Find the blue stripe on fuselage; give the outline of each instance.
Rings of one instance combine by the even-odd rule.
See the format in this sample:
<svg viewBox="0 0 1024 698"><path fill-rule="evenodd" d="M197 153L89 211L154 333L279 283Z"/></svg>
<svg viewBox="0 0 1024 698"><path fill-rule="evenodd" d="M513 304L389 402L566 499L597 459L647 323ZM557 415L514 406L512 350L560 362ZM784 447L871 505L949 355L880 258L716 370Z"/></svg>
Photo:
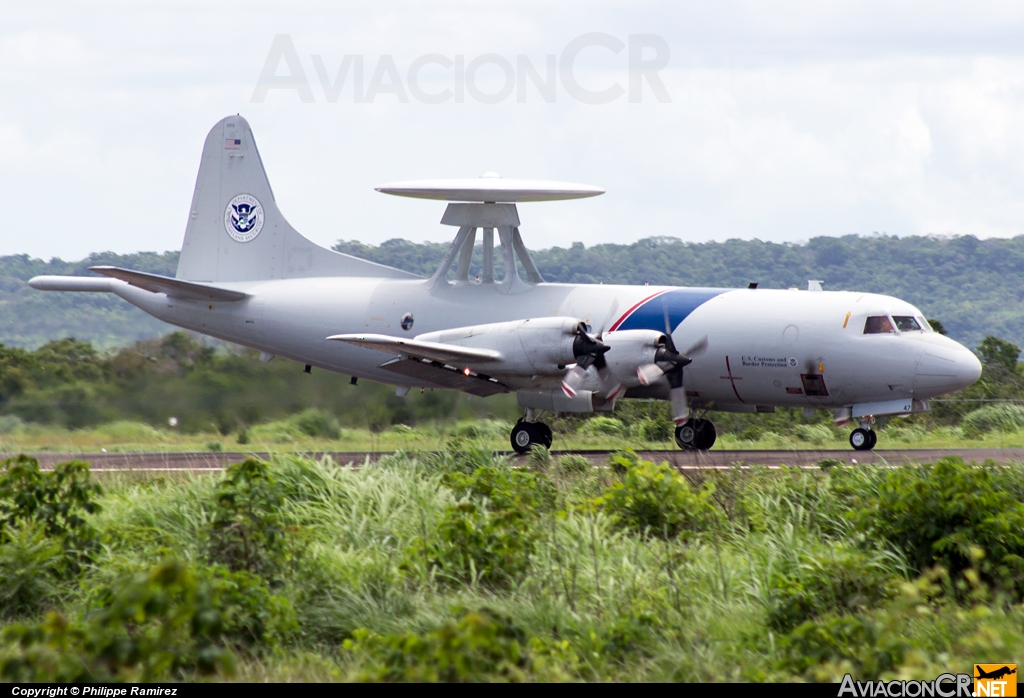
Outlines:
<svg viewBox="0 0 1024 698"><path fill-rule="evenodd" d="M644 302L620 322L615 330L627 330L646 329L664 332L666 328L665 318L667 313L669 323L670 333L698 307L709 300L731 289L693 288L679 288L662 293Z"/></svg>

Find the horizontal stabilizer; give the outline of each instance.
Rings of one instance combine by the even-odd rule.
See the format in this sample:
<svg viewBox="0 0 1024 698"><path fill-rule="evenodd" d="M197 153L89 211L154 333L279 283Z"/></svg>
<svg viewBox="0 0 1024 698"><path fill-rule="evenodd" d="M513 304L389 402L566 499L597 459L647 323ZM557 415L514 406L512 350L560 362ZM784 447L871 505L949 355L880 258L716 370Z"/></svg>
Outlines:
<svg viewBox="0 0 1024 698"><path fill-rule="evenodd" d="M114 289L112 279L91 277L61 276L36 276L27 281L30 287L37 290L75 292L110 292Z"/></svg>
<svg viewBox="0 0 1024 698"><path fill-rule="evenodd" d="M164 293L170 296L191 300L199 300L204 301L211 300L221 302L238 301L248 296L243 292L221 288L202 283L193 282L149 273L135 271L109 266L95 266L88 269L99 274L124 281L132 285L154 293Z"/></svg>
<svg viewBox="0 0 1024 698"><path fill-rule="evenodd" d="M420 341L375 334L342 334L328 337L328 340L340 341L396 355L421 358L453 364L499 361L503 357L499 352L487 349L471 348L441 343Z"/></svg>

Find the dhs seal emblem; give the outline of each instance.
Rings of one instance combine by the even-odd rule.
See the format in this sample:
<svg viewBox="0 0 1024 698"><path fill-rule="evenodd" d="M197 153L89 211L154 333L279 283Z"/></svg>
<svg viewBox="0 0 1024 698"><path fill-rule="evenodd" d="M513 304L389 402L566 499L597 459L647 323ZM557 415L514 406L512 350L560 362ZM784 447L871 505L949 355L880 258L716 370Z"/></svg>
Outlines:
<svg viewBox="0 0 1024 698"><path fill-rule="evenodd" d="M226 209L224 222L226 231L233 240L240 242L248 242L254 239L260 232L264 223L264 211L261 204L254 196L247 194L241 194L234 197L229 203Z"/></svg>

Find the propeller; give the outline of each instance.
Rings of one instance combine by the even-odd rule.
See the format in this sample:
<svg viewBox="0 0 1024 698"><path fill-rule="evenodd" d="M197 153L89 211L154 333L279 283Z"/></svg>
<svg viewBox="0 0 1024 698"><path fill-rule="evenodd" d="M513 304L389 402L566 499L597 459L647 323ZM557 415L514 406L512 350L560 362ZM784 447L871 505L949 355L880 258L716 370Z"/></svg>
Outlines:
<svg viewBox="0 0 1024 698"><path fill-rule="evenodd" d="M673 420L677 425L688 420L689 414L683 382L683 368L693 361L688 354L701 354L707 349L707 337L705 336L691 347L685 354L678 352L673 341L668 309L663 294L662 305L665 328L664 340L657 349L653 363L642 365L637 368L637 376L642 385L647 386L665 376L668 381Z"/></svg>
<svg viewBox="0 0 1024 698"><path fill-rule="evenodd" d="M573 353L577 361L576 365L567 371L562 381L563 392L570 398L575 397L578 392L586 381L588 369L594 365L599 377L599 392L608 400L616 400L622 391L622 387L607 368L607 363L603 355L611 349L608 345L604 344L600 339L586 333L584 324L580 323L576 330L576 336L573 342Z"/></svg>

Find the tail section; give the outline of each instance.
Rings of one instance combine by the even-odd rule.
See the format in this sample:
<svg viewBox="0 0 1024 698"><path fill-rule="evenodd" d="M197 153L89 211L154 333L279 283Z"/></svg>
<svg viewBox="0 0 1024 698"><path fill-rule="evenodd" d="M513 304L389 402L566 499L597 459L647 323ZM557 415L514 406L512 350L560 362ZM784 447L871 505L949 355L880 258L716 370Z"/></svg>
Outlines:
<svg viewBox="0 0 1024 698"><path fill-rule="evenodd" d="M176 277L185 281L220 282L339 276L389 278L419 278L412 274L323 248L303 237L286 221L277 206L250 128L245 119L237 115L223 119L213 127L206 139Z"/></svg>

